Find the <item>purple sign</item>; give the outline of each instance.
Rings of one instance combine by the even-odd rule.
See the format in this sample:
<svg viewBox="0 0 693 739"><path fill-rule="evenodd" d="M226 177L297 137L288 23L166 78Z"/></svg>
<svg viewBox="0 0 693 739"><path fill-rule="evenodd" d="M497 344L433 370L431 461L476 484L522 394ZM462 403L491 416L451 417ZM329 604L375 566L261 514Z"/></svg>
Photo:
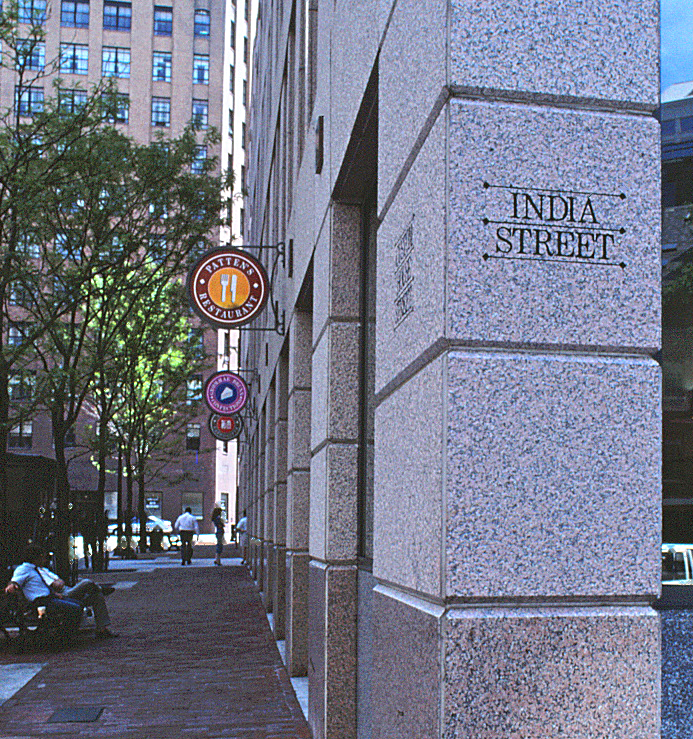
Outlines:
<svg viewBox="0 0 693 739"><path fill-rule="evenodd" d="M238 412L245 406L248 398L248 390L245 381L237 374L227 371L214 373L206 382L204 392L205 401L210 409L214 412L224 416L228 416Z"/></svg>

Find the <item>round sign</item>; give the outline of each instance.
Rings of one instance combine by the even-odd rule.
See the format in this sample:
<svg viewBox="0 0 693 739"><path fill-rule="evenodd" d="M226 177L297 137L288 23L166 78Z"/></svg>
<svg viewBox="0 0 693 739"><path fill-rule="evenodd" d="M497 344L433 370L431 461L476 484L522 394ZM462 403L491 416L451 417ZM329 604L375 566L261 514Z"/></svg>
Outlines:
<svg viewBox="0 0 693 739"><path fill-rule="evenodd" d="M215 326L222 328L228 328L242 325L250 321L262 311L267 301L269 290L269 281L263 265L249 253L230 247L221 247L208 252L196 262L189 272L187 280L187 290L191 306L201 318Z"/></svg>
<svg viewBox="0 0 693 739"><path fill-rule="evenodd" d="M209 416L209 425L210 431L215 438L221 441L230 441L235 439L241 434L243 427L243 421L241 415L236 415L224 416L214 413Z"/></svg>
<svg viewBox="0 0 693 739"><path fill-rule="evenodd" d="M228 371L214 373L206 382L204 392L205 401L212 411L223 416L229 416L240 411L246 404L248 397L248 391L247 386L243 378L236 374Z"/></svg>

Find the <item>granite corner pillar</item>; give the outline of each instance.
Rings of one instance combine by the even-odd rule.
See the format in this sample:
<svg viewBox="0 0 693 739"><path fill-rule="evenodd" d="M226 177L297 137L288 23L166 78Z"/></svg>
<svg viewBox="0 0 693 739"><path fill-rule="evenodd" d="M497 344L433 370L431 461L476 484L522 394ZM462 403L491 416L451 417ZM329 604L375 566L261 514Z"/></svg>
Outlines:
<svg viewBox="0 0 693 739"><path fill-rule="evenodd" d="M374 569L375 593L374 739L414 736L457 738L568 736L584 739L654 739L659 736L659 621L650 604L660 591L661 431L660 370L653 357L660 345L659 127L653 115L658 103L658 1L638 2L638 24L632 24L633 4L624 0L511 4L494 0L421 3L402 0L392 10L380 53L379 128L379 195ZM405 72L401 59L417 60Z"/></svg>
<svg viewBox="0 0 693 739"><path fill-rule="evenodd" d="M314 282L329 289L314 291L311 423L309 570L309 619L310 625L308 662L309 694L309 720L315 737L355 736L356 722L357 509L359 301L359 274L361 239L361 213L359 207L334 203L329 208L327 224L316 244Z"/></svg>

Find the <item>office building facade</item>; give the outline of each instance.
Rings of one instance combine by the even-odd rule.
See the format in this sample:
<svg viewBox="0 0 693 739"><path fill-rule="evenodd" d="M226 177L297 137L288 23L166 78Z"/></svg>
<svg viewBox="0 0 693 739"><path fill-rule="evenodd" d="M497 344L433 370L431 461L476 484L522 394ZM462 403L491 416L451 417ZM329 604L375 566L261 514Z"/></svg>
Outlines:
<svg viewBox="0 0 693 739"><path fill-rule="evenodd" d="M246 433L239 445L239 507L249 512L252 567L292 675L308 679L309 719L315 738L560 736L659 737L659 621L650 605L660 590L661 442L659 351L660 254L658 84L658 2L638 3L638 33L632 34L632 2L515 5L501 2L275 2L262 4L258 18L248 139L249 155L245 242L273 276L272 306L241 335L240 367L251 387Z"/></svg>

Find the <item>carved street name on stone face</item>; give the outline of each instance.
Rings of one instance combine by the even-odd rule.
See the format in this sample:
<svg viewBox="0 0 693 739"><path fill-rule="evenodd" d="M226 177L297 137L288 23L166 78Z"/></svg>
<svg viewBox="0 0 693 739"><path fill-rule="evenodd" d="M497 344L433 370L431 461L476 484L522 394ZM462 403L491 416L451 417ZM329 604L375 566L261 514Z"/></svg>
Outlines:
<svg viewBox="0 0 693 739"><path fill-rule="evenodd" d="M623 261L621 238L627 231L621 223L614 223L613 219L618 217L620 208L613 205L624 205L627 196L622 193L590 192L517 187L491 184L485 181L483 187L488 196L486 214L482 220L489 237L483 246L482 258L486 261L497 259L573 263L597 266L615 266L625 270L627 264Z"/></svg>
<svg viewBox="0 0 693 739"><path fill-rule="evenodd" d="M412 260L414 247L413 242L413 219L395 244L395 329L414 310L413 301L413 287L414 277L412 267Z"/></svg>

